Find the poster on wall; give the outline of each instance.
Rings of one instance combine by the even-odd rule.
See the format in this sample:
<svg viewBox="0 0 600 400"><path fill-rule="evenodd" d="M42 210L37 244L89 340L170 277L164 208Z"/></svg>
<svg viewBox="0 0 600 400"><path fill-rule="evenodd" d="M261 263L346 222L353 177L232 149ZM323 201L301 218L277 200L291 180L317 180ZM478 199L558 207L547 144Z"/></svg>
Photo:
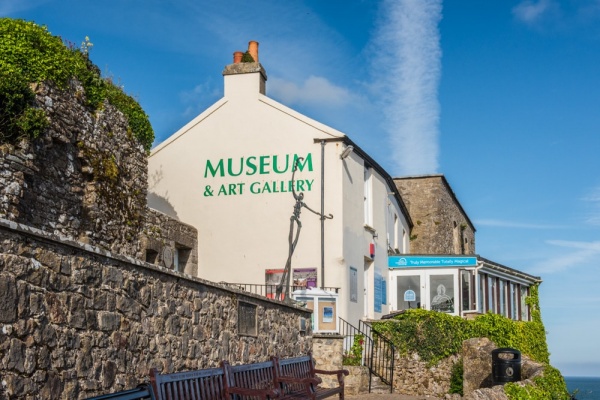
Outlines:
<svg viewBox="0 0 600 400"><path fill-rule="evenodd" d="M334 313L333 311L333 307L323 307L323 316L322 321L325 323L329 323L333 322L333 317Z"/></svg>
<svg viewBox="0 0 600 400"><path fill-rule="evenodd" d="M353 267L350 267L350 301L356 303L358 300L358 284L357 273L357 269Z"/></svg>
<svg viewBox="0 0 600 400"><path fill-rule="evenodd" d="M317 288L317 268L300 268L293 270L293 290L312 288Z"/></svg>
<svg viewBox="0 0 600 400"><path fill-rule="evenodd" d="M265 272L266 297L271 299L275 299L277 286L280 282L283 276L284 269L266 269Z"/></svg>
<svg viewBox="0 0 600 400"><path fill-rule="evenodd" d="M375 271L374 288L374 311L380 313L382 312L383 295L383 286L382 284L383 278L381 274Z"/></svg>

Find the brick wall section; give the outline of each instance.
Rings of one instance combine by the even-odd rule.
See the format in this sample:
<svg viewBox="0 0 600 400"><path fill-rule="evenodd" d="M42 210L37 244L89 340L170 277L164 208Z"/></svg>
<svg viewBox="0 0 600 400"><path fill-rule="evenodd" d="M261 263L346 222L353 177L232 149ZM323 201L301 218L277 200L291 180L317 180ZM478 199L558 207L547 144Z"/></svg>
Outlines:
<svg viewBox="0 0 600 400"><path fill-rule="evenodd" d="M411 254L475 254L475 229L468 217L461 207L446 180L442 175L433 175L420 177L402 178L395 178L394 181L408 209L414 225L411 233L410 250Z"/></svg>
<svg viewBox="0 0 600 400"><path fill-rule="evenodd" d="M286 305L138 261L6 220L0 220L0 371L1 376L0 399L11 398L35 399L84 398L89 396L133 387L146 378L150 368L155 367L164 372L182 371L217 366L220 360L227 359L233 364L268 360L271 355L287 357L305 354L312 348L312 333L301 334L298 329L301 318L311 318L308 310ZM257 336L243 336L238 334L238 300L257 305Z"/></svg>

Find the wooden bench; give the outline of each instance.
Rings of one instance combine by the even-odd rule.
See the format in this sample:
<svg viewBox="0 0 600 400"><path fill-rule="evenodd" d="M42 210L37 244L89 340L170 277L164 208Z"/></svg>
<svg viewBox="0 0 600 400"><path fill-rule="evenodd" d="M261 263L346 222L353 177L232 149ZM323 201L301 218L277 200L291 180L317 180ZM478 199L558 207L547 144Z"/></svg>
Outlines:
<svg viewBox="0 0 600 400"><path fill-rule="evenodd" d="M154 393L151 386L146 384L141 384L137 388L98 396L94 397L88 398L88 400L151 400L156 400Z"/></svg>
<svg viewBox="0 0 600 400"><path fill-rule="evenodd" d="M282 359L272 358L275 368L275 379L282 391L282 398L296 399L300 398L313 400L326 398L337 394L340 400L344 400L344 377L349 374L349 370L338 370L328 371L315 368L311 352L308 355L304 356ZM323 380L317 375L336 375L338 386L331 388L326 388L319 386Z"/></svg>
<svg viewBox="0 0 600 400"><path fill-rule="evenodd" d="M181 399L192 400L224 400L229 398L225 395L224 378L224 370L221 368L213 368L184 372L165 374L161 374L155 368L150 371L150 380L157 400L177 400Z"/></svg>
<svg viewBox="0 0 600 400"><path fill-rule="evenodd" d="M226 395L228 399L238 399L251 397L264 400L271 399L276 399L281 396L281 392L275 380L275 366L273 360L265 362L232 366L226 361L222 361L221 365L225 375L224 382Z"/></svg>

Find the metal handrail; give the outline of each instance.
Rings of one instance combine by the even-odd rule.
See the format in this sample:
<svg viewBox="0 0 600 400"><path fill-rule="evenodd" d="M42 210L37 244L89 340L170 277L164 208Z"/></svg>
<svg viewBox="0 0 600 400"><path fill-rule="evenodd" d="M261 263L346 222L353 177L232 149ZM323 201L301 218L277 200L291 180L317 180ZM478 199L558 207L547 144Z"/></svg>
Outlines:
<svg viewBox="0 0 600 400"><path fill-rule="evenodd" d="M260 295L272 299L277 299L277 284L254 284L240 283L220 282L220 284L226 285L230 287L250 293ZM308 289L303 284L302 286L296 285L290 285L290 293L296 290ZM322 290L338 293L340 288L338 287L326 287Z"/></svg>
<svg viewBox="0 0 600 400"><path fill-rule="evenodd" d="M386 384L390 385L390 392L393 392L393 384L395 356L396 349L392 342L381 333L376 330L366 322L362 321L359 321L359 329L368 333L372 339L373 343L370 363L369 365L370 371L377 376Z"/></svg>
<svg viewBox="0 0 600 400"><path fill-rule="evenodd" d="M367 323L360 321L358 329L340 317L340 335L344 337L344 355L347 361L351 357L350 361L369 367L369 391L371 393L372 375L378 376L382 382L390 386L390 392L393 392L393 377L395 354L395 348L391 341L374 329ZM357 334L363 339L361 359L357 360L353 351L353 347L356 342Z"/></svg>

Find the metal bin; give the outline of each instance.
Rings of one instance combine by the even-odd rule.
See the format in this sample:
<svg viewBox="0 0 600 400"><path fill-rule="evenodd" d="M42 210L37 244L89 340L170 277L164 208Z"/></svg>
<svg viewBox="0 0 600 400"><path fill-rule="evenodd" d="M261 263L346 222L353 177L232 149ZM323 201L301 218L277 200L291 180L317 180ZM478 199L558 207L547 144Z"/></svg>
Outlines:
<svg viewBox="0 0 600 400"><path fill-rule="evenodd" d="M509 348L499 348L492 351L492 377L494 384L501 384L509 382L516 382L521 380L521 352L515 349Z"/></svg>

